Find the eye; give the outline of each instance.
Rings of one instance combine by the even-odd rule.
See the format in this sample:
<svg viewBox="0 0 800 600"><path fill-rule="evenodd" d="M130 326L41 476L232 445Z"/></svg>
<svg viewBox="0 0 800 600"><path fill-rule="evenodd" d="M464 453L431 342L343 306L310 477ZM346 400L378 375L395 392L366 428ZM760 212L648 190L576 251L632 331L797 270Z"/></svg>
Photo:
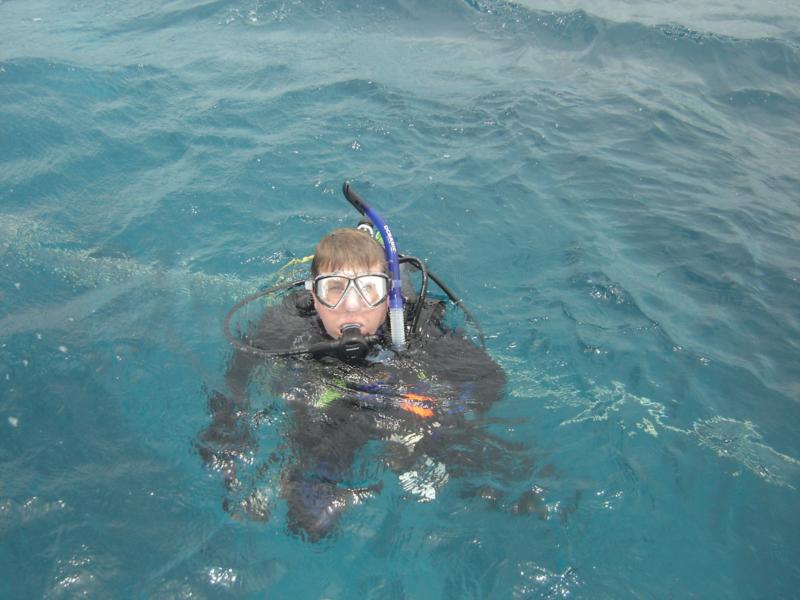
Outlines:
<svg viewBox="0 0 800 600"><path fill-rule="evenodd" d="M379 295L374 285L367 285L362 288L362 290L367 299L371 302L373 302L379 298Z"/></svg>
<svg viewBox="0 0 800 600"><path fill-rule="evenodd" d="M326 277L318 280L317 294L324 302L333 303L337 303L345 292L349 282L346 278L336 277Z"/></svg>
<svg viewBox="0 0 800 600"><path fill-rule="evenodd" d="M358 279L359 288L366 300L370 303L374 303L380 300L385 294L385 289L386 287L385 280L379 277L371 276L365 276Z"/></svg>

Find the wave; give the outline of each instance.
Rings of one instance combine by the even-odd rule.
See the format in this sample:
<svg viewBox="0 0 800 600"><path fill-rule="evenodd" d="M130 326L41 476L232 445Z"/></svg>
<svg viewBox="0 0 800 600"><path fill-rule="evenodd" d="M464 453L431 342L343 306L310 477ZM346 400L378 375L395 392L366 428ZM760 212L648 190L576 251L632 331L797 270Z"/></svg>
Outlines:
<svg viewBox="0 0 800 600"><path fill-rule="evenodd" d="M420 0L394 0L378 3L354 3L343 0L310 0L290 2L239 0L214 0L200 3L193 2L113 4L100 16L90 7L91 13L82 13L78 7L70 14L76 26L66 30L71 35L96 35L101 39L123 36L140 45L152 34L159 37L182 30L190 35L196 32L208 38L210 50L214 50L216 42L242 27L285 31L314 31L318 35L353 39L361 35L433 38L444 36L462 37L471 42L481 39L555 48L584 55L583 60L654 57L696 68L708 68L721 61L723 67L732 71L742 66L755 66L789 79L796 78L800 70L800 45L790 37L740 37L707 31L679 20L655 24L652 17L626 18L620 13L606 17L582 10L543 10L506 0L444 0L433 3ZM768 17L755 14L739 17L744 21L779 21L778 16ZM647 7L630 6L630 15L647 12Z"/></svg>
<svg viewBox="0 0 800 600"><path fill-rule="evenodd" d="M685 25L672 23L653 25L632 21L614 21L594 16L582 10L567 12L539 11L501 0L476 0L469 3L483 15L475 24L485 36L519 44L530 44L573 54L572 58L592 67L629 70L632 66L618 61L646 62L651 69L662 65L668 73L675 73L677 64L689 73L696 73L710 83L735 89L747 88L767 78L773 86L796 99L796 83L800 75L800 46L792 40L773 38L741 38L693 29Z"/></svg>

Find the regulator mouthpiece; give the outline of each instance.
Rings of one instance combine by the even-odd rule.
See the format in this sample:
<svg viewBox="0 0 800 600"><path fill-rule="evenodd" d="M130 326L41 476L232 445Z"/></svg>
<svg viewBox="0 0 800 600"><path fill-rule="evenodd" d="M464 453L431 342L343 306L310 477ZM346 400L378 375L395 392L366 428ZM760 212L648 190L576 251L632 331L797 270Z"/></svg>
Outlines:
<svg viewBox="0 0 800 600"><path fill-rule="evenodd" d="M341 361L348 362L362 360L366 357L369 351L369 344L367 339L361 334L359 325L355 324L346 324L341 331L342 334L339 340L339 346L337 354Z"/></svg>
<svg viewBox="0 0 800 600"><path fill-rule="evenodd" d="M363 336L360 331L360 326L357 324L345 324L341 330L341 336L339 339L327 342L323 342L312 346L309 351L314 357L327 356L334 356L344 362L355 362L364 360L369 353L370 346L377 341L377 336Z"/></svg>

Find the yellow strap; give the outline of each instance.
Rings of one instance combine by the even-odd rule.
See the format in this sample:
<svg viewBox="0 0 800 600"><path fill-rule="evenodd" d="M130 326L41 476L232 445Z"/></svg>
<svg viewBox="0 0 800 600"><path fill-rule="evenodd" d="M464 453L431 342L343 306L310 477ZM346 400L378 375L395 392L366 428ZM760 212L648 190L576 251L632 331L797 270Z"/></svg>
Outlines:
<svg viewBox="0 0 800 600"><path fill-rule="evenodd" d="M313 261L314 256L313 254L308 256L300 258L296 258L291 260L281 267L280 267L279 271L282 271L287 268Z"/></svg>

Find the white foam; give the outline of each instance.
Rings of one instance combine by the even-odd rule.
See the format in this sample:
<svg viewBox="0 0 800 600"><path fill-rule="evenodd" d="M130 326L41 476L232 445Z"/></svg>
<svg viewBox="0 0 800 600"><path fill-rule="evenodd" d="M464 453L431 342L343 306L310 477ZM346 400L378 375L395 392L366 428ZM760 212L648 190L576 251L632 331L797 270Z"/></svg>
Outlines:
<svg viewBox="0 0 800 600"><path fill-rule="evenodd" d="M512 374L511 396L525 398L540 398L548 410L573 409L575 414L561 421L559 425L564 427L593 422L605 422L613 419L630 437L643 433L656 438L662 433L682 435L694 439L698 445L709 449L719 456L737 462L766 482L796 490L800 477L800 461L796 458L778 451L765 443L755 424L747 419L743 421L718 415L696 420L687 428L672 425L666 405L649 398L630 393L621 382L613 381L611 386L595 386L588 393L577 389L562 377L531 368L529 364L505 356L503 362Z"/></svg>
<svg viewBox="0 0 800 600"><path fill-rule="evenodd" d="M7 256L12 255L18 261L20 270L49 274L77 289L75 297L68 301L19 310L0 319L0 335L9 335L20 332L63 327L67 324L86 317L121 296L139 288L177 295L200 295L230 302L237 300L257 290L279 275L247 279L229 273L213 274L191 271L187 267L168 268L155 264L146 264L127 257L95 256L96 250L78 247L63 248L80 244L79 240L64 232L43 224L34 219L7 214L0 216L0 257L6 257L5 269L10 267Z"/></svg>

